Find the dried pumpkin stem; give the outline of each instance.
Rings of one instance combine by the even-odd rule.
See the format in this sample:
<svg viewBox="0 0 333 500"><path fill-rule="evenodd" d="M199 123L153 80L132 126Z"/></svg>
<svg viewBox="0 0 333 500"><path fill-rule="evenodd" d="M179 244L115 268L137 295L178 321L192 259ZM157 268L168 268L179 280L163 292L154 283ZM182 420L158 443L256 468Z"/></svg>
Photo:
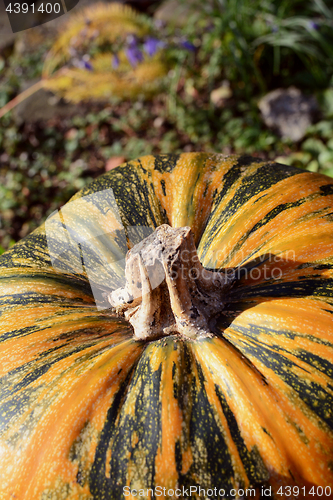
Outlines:
<svg viewBox="0 0 333 500"><path fill-rule="evenodd" d="M156 229L154 233L136 245L127 253L125 274L126 278L126 284L124 288L120 288L109 294L109 300L118 315L126 318L134 328L134 338L138 340L145 340L177 333L188 338L194 338L211 335L212 324L216 316L223 310L227 291L231 285L231 279L225 272L209 271L203 268L198 258L194 243L194 238L190 227L172 228L165 224Z"/></svg>

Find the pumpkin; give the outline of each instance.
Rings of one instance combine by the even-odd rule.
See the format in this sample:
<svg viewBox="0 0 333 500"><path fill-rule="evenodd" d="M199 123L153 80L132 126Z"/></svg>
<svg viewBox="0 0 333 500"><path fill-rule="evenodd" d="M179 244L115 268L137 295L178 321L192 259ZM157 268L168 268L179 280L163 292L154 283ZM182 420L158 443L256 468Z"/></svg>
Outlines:
<svg viewBox="0 0 333 500"><path fill-rule="evenodd" d="M329 177L246 156L225 156L216 154L190 153L144 157L126 163L93 181L44 224L0 257L0 373L0 498L26 500L153 498L328 498L333 488L333 275L333 183Z"/></svg>

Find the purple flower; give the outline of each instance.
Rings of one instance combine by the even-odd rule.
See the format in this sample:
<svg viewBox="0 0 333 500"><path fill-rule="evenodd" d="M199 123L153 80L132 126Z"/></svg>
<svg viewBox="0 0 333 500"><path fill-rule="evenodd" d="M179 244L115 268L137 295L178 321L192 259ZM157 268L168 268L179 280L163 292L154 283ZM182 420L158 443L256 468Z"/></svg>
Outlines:
<svg viewBox="0 0 333 500"><path fill-rule="evenodd" d="M126 54L131 66L135 67L137 64L143 60L143 55L141 51L136 47L130 47L126 50Z"/></svg>
<svg viewBox="0 0 333 500"><path fill-rule="evenodd" d="M140 62L143 60L143 55L142 53L137 46L137 42L135 41L130 44L126 51L126 55L132 67L134 67Z"/></svg>
<svg viewBox="0 0 333 500"><path fill-rule="evenodd" d="M266 22L267 26L269 27L272 32L278 32L279 29L277 25L273 23L274 22L270 19L267 19Z"/></svg>
<svg viewBox="0 0 333 500"><path fill-rule="evenodd" d="M89 61L87 60L75 58L72 61L73 66L74 66L81 69L85 69L91 71L93 70L93 67Z"/></svg>
<svg viewBox="0 0 333 500"><path fill-rule="evenodd" d="M317 30L319 29L319 25L313 21L309 21L308 25L311 30Z"/></svg>
<svg viewBox="0 0 333 500"><path fill-rule="evenodd" d="M143 60L143 55L138 46L137 40L135 36L130 34L127 38L128 43L128 47L126 51L126 55L132 67L134 67L140 62Z"/></svg>
<svg viewBox="0 0 333 500"><path fill-rule="evenodd" d="M138 46L138 41L137 37L133 34L128 34L126 38L126 43L128 47L133 48L137 48Z"/></svg>
<svg viewBox="0 0 333 500"><path fill-rule="evenodd" d="M194 52L195 50L195 46L190 42L186 40L180 43L181 47L189 51Z"/></svg>
<svg viewBox="0 0 333 500"><path fill-rule="evenodd" d="M86 61L83 61L83 65L84 69L86 69L90 71L94 70L93 69L93 67L90 62Z"/></svg>
<svg viewBox="0 0 333 500"><path fill-rule="evenodd" d="M116 69L119 67L119 58L117 54L114 54L112 60L112 66L115 70Z"/></svg>
<svg viewBox="0 0 333 500"><path fill-rule="evenodd" d="M147 54L147 55L151 57L156 53L158 49L163 47L165 46L164 42L153 37L147 37L143 45L144 50Z"/></svg>

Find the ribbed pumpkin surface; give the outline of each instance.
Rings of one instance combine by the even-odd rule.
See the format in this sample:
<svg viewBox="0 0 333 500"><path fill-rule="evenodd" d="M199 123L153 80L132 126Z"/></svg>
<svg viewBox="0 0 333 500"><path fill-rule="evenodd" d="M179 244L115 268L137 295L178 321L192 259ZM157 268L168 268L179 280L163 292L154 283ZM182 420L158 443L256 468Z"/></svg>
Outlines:
<svg viewBox="0 0 333 500"><path fill-rule="evenodd" d="M276 492L284 485L304 487L299 498L317 498L309 493L312 486L333 486L333 182L328 177L252 158L193 153L178 155L147 156L128 163L97 179L47 222L47 234L43 225L0 257L0 498L23 500L123 499L123 486L144 490L140 498L156 498L146 490L158 486L170 489L195 487L224 489L257 487L256 499L263 484ZM155 227L167 223L174 227L192 226L201 263L208 269L236 268L236 283L230 291L214 337L193 341L174 335L149 342L134 341L130 324L115 317L106 303L96 309L91 283L103 293L120 286L123 270L118 261L128 251L122 226ZM89 246L90 275L64 241L65 225L73 240L75 232L94 243ZM48 246L59 256L57 269L52 266ZM162 498L177 498L166 493Z"/></svg>

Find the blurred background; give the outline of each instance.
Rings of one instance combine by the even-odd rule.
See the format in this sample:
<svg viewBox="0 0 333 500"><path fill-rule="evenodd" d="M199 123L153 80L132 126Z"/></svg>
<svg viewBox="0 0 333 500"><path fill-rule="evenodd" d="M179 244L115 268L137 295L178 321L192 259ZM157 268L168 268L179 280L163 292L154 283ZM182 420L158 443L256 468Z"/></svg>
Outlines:
<svg viewBox="0 0 333 500"><path fill-rule="evenodd" d="M6 12L9 1L0 0L0 109L0 193L0 253L40 225L50 213L68 201L71 196L94 178L131 159L148 154L200 151L230 154L249 154L333 176L333 0L238 0L133 0L129 2L103 2L82 0L68 13L43 24L43 5L35 15L37 25L13 35Z"/></svg>

